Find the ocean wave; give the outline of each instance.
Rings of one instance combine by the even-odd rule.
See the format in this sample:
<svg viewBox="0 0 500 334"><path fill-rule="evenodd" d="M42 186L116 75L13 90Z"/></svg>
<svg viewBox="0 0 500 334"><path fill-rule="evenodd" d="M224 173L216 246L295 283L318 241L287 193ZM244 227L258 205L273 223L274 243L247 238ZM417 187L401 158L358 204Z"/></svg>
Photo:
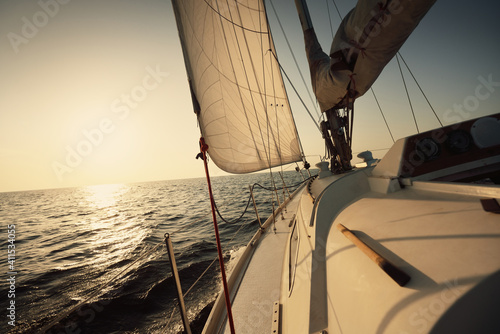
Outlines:
<svg viewBox="0 0 500 334"><path fill-rule="evenodd" d="M46 217L49 219L58 219L64 217L69 216L73 213L65 213L61 214L53 215Z"/></svg>
<svg viewBox="0 0 500 334"><path fill-rule="evenodd" d="M47 332L101 333L124 332L132 333L177 332L180 322L176 312L176 291L165 246L159 246L155 252L150 254L152 247L164 242L164 233L170 232L183 291L192 288L185 298L190 319L201 327L220 288L220 275L210 207L203 178L127 185L119 192L110 194L104 202L84 188L61 189L3 194L1 220L16 222L16 229L22 237L15 241L21 256L17 268L24 277L18 286L20 293L16 301L19 305L19 323L15 330L20 333L35 333L72 307L81 304L75 311ZM214 178L214 187L222 215L230 222L240 216L248 199L248 183L262 182L266 175L248 175ZM258 227L254 211L250 208L240 224L219 223L225 261L229 270ZM269 193L255 189L255 195L258 202L269 201ZM270 212L270 204L266 202L266 207L259 205L259 213L264 220ZM174 318L166 329L168 319L174 310ZM86 301L94 293L95 298ZM5 246L6 241L1 241L0 245Z"/></svg>

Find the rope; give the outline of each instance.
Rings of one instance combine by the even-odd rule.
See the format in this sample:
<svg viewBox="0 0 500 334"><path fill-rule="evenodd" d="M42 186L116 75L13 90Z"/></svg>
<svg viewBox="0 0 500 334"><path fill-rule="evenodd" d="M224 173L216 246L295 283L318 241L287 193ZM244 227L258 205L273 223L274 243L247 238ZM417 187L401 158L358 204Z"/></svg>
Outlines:
<svg viewBox="0 0 500 334"><path fill-rule="evenodd" d="M225 223L231 224L235 224L239 222L241 220L248 210L251 199L251 195L249 195L246 206L244 210L240 216L235 220L231 222L225 219L220 213L216 204L215 203L215 208L218 215ZM252 187L252 192L254 188L256 186L257 186L265 190L270 191L282 190L290 188L298 187L299 186L303 183L309 180L311 177L307 179L296 184L286 187L287 186L279 187L265 187L257 183L253 184Z"/></svg>
<svg viewBox="0 0 500 334"><path fill-rule="evenodd" d="M265 190L270 191L275 191L275 188L266 187L259 184L260 183L255 183L252 187L253 190L253 187L257 186ZM306 182L310 179L314 177L315 176L312 176L296 184L290 186L287 188L292 188L300 186L302 183ZM277 190L281 190L285 187L281 187L280 188L276 188Z"/></svg>
<svg viewBox="0 0 500 334"><path fill-rule="evenodd" d="M178 229L171 233L170 232L170 236L172 236L177 233L178 233L187 228L193 225L198 224L203 220L196 220ZM209 215L210 215L211 211L209 210L200 218L203 218ZM229 199L227 199L222 203L222 207L224 207L226 203ZM224 220L223 218L222 220ZM242 193L243 195L243 192Z"/></svg>
<svg viewBox="0 0 500 334"><path fill-rule="evenodd" d="M218 259L216 256L212 261L196 280L188 289L184 294L183 292L183 297L186 297L192 290L196 285L209 270ZM231 223L224 219L220 213L216 205L215 206L217 212L219 216L224 222L232 224L239 222L244 215L247 211L251 198L251 194L250 196L245 209L238 219ZM228 242L234 241L235 236L236 237L243 227L248 224L241 224L241 225ZM257 183L252 185L252 192L256 185L265 190L271 191L275 191L275 188L271 188L265 187ZM300 182L290 186L287 188L293 188L301 185L302 183L307 182L314 177L310 177ZM176 309L174 308L171 313L169 319L166 324L165 328L169 328L168 327L173 318L174 312L175 314ZM177 230L170 234L170 236L184 229L189 226L193 225L195 223L191 223ZM205 215L207 215L211 212L209 212ZM249 225L252 222L248 222ZM286 188L283 187L279 189ZM215 199L214 202L215 205Z"/></svg>
<svg viewBox="0 0 500 334"><path fill-rule="evenodd" d="M231 304L227 282L225 269L220 238L218 226L216 217L215 202L212 190L211 183L208 166L207 155L208 146L202 136L200 139L200 150L203 157L204 168L206 176L207 184L211 204L212 208L212 214L214 230L216 239L218 256L222 280L225 299L225 304L227 313L227 317L229 324L231 334L235 334L234 322L233 320Z"/></svg>
<svg viewBox="0 0 500 334"><path fill-rule="evenodd" d="M250 194L245 208L243 212L240 216L239 218L232 222L227 221L225 218L223 218L218 209L217 205L214 203L215 204L215 208L217 213L221 219L223 221L228 224L235 224L239 222L243 217L246 213L248 209L251 200L251 196Z"/></svg>

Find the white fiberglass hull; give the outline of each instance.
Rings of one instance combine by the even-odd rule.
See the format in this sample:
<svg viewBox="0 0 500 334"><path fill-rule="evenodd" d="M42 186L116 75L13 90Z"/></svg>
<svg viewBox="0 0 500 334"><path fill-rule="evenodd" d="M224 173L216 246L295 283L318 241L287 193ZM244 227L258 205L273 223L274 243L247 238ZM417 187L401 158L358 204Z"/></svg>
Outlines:
<svg viewBox="0 0 500 334"><path fill-rule="evenodd" d="M494 212L499 205L500 189L499 184L476 184L453 182L453 178L465 178L488 176L496 179L499 173L500 153L497 133L493 134L489 146L472 145L467 151L447 153L445 144L436 141L442 151L431 159L426 160L409 172L404 167L416 144L431 137L431 132L399 140L379 164L340 175L328 176L327 172L297 191L277 218L275 235L270 220L266 232L258 232L230 278L236 333L500 333L500 322L496 314L500 308L500 215ZM206 325L205 333L229 332L225 323L224 298L219 298ZM479 121L474 120L441 129L449 137L456 136L454 131L473 128ZM450 165L450 159L459 160L463 163ZM491 118L500 120L500 114ZM348 239L346 229L352 232Z"/></svg>

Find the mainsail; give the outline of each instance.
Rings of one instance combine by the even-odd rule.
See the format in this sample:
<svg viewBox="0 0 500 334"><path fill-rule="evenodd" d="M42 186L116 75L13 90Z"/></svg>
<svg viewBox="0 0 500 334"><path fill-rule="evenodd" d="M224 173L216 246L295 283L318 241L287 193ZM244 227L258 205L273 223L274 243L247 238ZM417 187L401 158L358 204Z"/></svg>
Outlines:
<svg viewBox="0 0 500 334"><path fill-rule="evenodd" d="M268 24L263 0L218 1L214 0L172 0L184 55L193 104L198 120L202 135L209 147L208 153L218 167L230 173L248 173L301 160L302 156L297 132L288 101Z"/></svg>
<svg viewBox="0 0 500 334"><path fill-rule="evenodd" d="M428 11L437 0L360 0L355 7L343 20L333 40L329 55L323 52L312 27L307 18L301 17L305 40L307 57L309 61L314 91L322 111L346 105L345 95L350 91L352 97L358 97L364 94L373 84L386 65L394 56ZM296 0L298 7L302 6L305 0Z"/></svg>

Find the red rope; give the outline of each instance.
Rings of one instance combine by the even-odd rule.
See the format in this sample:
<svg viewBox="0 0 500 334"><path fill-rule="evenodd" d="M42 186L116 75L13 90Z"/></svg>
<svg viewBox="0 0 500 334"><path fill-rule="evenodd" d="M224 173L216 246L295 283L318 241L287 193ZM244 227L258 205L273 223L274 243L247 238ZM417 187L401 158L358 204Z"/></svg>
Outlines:
<svg viewBox="0 0 500 334"><path fill-rule="evenodd" d="M215 201L213 195L209 173L206 153L208 149L208 146L205 142L203 136L200 139L200 149L204 163L205 170L212 211L213 220L216 239L217 245L218 255L222 278L226 307L230 328L232 334L235 334L234 324L232 314L231 305L224 264L220 239L216 215Z"/></svg>
<svg viewBox="0 0 500 334"><path fill-rule="evenodd" d="M361 45L360 43L353 39L351 39L350 41L349 39L349 44L353 47L357 49L362 56L364 58L366 54L366 48Z"/></svg>

